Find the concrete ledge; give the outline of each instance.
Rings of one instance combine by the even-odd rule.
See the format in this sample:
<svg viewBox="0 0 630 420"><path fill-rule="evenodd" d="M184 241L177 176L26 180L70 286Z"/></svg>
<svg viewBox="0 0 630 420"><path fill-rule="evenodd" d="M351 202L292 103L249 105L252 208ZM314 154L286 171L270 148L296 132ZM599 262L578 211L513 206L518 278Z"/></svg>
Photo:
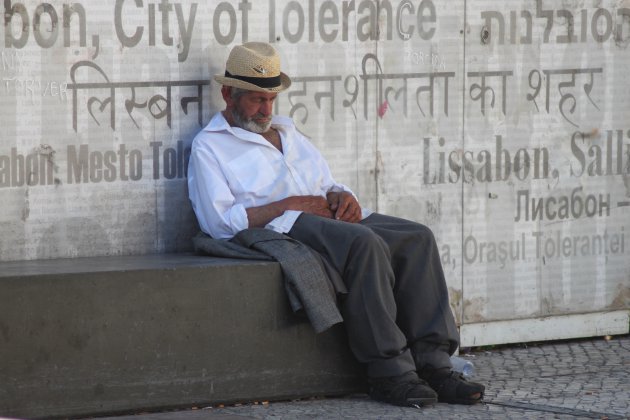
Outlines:
<svg viewBox="0 0 630 420"><path fill-rule="evenodd" d="M29 417L86 415L152 408L177 407L204 404L337 394L363 390L362 370L349 351L342 325L317 336L306 320L292 314L283 289L280 267L277 263L222 259L188 255L156 255L152 256L106 257L0 263L0 416Z"/></svg>

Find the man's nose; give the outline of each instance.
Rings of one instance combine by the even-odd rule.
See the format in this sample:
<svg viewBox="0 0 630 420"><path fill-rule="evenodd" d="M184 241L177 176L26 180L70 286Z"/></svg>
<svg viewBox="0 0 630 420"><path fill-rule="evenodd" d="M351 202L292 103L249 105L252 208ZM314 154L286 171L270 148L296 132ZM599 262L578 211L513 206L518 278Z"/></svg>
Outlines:
<svg viewBox="0 0 630 420"><path fill-rule="evenodd" d="M272 114L273 106L273 102L271 101L263 101L261 104L259 111L262 114L266 116L270 116Z"/></svg>

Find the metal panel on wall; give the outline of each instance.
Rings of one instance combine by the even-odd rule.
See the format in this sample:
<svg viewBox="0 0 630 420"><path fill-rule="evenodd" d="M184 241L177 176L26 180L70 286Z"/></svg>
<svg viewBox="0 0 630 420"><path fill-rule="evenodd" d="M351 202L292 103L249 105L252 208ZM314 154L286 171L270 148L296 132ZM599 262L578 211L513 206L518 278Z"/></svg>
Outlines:
<svg viewBox="0 0 630 420"><path fill-rule="evenodd" d="M467 3L464 152L456 161L460 165L464 191L463 251L465 296L463 321L469 323L628 308L630 277L627 234L630 229L630 128L628 124L630 105L630 85L626 79L630 61L630 9L622 7L624 2L546 2L541 0L513 2L479 1Z"/></svg>

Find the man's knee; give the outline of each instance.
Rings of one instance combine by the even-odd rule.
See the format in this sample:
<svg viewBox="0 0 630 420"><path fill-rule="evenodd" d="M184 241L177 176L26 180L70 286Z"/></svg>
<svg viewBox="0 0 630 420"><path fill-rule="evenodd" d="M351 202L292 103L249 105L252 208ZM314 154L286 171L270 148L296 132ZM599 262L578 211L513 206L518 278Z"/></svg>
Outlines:
<svg viewBox="0 0 630 420"><path fill-rule="evenodd" d="M435 237L433 231L427 226L416 222L415 227L415 232L417 236L431 242L435 242Z"/></svg>
<svg viewBox="0 0 630 420"><path fill-rule="evenodd" d="M411 221L403 227L395 237L396 239L390 244L391 252L395 255L401 251L405 253L411 250L433 250L437 248L437 243L433 231L428 226L415 222Z"/></svg>

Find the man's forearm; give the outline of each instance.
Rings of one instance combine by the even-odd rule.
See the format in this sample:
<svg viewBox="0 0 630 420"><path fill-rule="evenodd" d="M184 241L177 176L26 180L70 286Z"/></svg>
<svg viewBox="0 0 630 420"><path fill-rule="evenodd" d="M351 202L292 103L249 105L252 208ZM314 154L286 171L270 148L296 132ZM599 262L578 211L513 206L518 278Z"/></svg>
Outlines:
<svg viewBox="0 0 630 420"><path fill-rule="evenodd" d="M328 201L324 197L318 196L292 196L281 200L264 205L255 207L251 207L246 209L249 227L263 227L275 218L281 216L286 210L294 210L312 214L322 217L332 218L333 213L329 207Z"/></svg>
<svg viewBox="0 0 630 420"><path fill-rule="evenodd" d="M260 206L247 208L246 210L248 221L249 228L256 227L263 227L275 218L280 216L287 210L283 199L269 204Z"/></svg>

